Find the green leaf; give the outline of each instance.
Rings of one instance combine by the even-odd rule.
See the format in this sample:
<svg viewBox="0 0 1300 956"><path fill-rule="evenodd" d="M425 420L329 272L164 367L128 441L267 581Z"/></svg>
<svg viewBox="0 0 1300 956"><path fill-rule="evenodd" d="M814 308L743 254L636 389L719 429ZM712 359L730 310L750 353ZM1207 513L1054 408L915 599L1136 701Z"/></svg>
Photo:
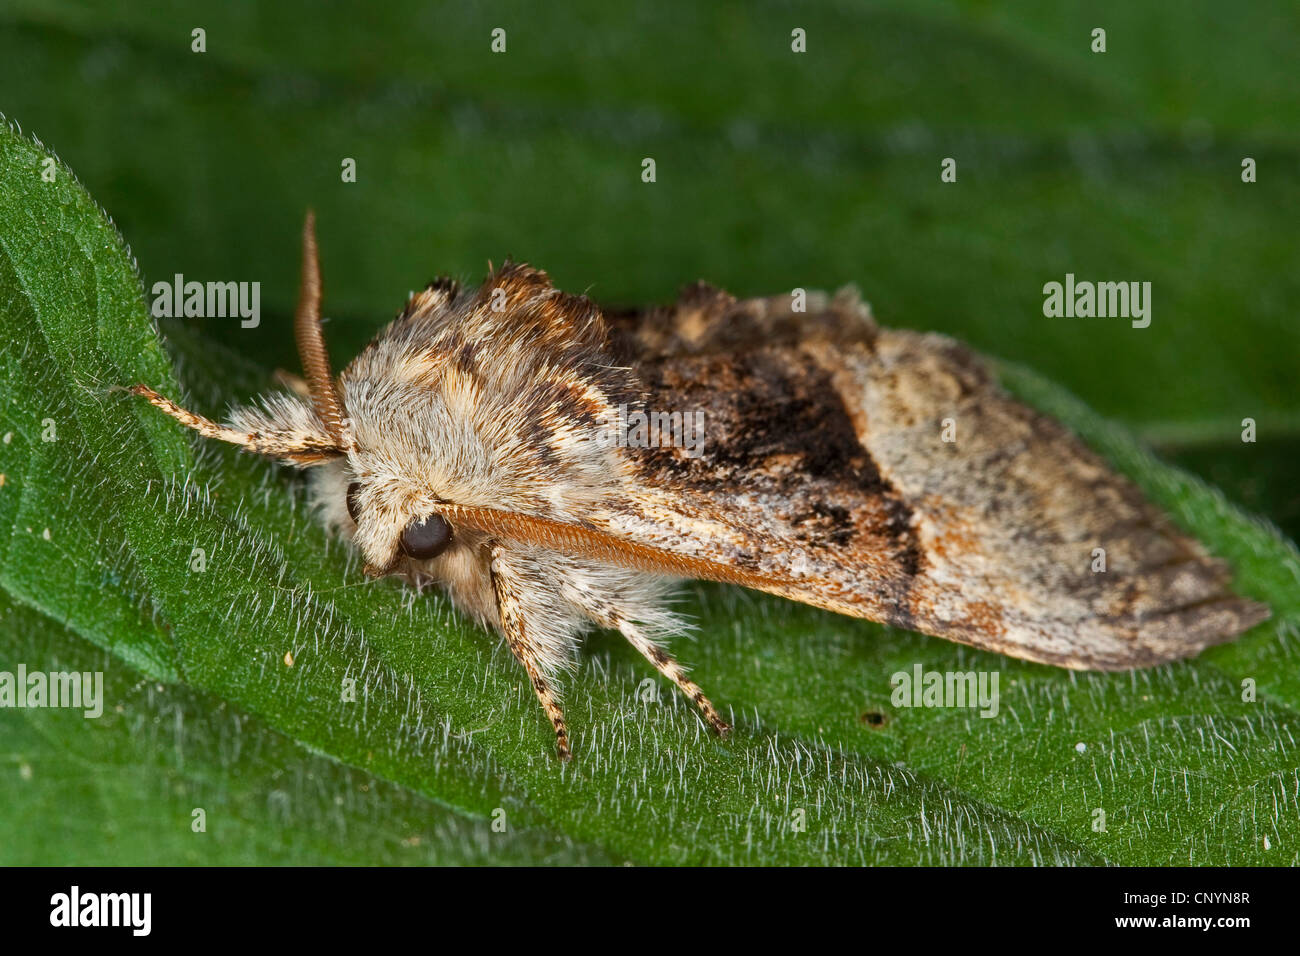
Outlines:
<svg viewBox="0 0 1300 956"><path fill-rule="evenodd" d="M411 600L394 581L366 582L352 556L311 520L296 476L224 447L198 446L169 421L114 387L146 380L208 413L269 383L270 371L178 326L170 328L183 396L149 319L130 257L113 228L63 166L45 183L41 147L0 127L0 341L5 342L0 457L1 660L41 669L104 669L109 707L101 724L61 710L0 711L10 742L0 799L20 809L0 841L4 861L87 862L112 856L157 861L557 860L656 863L1287 863L1300 859L1297 762L1300 686L1294 665L1300 558L1292 544L1193 478L1152 460L1129 436L1035 374L1009 366L1004 378L1021 396L1067 421L1239 571L1240 591L1271 603L1275 617L1237 642L1187 663L1120 675L1082 675L1034 666L729 588L690 586L686 609L699 620L699 639L677 648L738 726L732 740L717 741L661 681L657 703L639 691L649 668L611 636L593 639L566 699L578 759L558 764L549 729L509 653L434 597ZM893 708L889 676L920 662L926 670L996 670L1003 686L997 719L951 709ZM208 808L206 834L191 832L193 807ZM1259 700L1243 703L1241 681L1255 681ZM107 832L110 852L85 846ZM53 825L79 813L80 830Z"/></svg>
<svg viewBox="0 0 1300 956"><path fill-rule="evenodd" d="M148 680L50 619L0 596L0 649L7 668L16 660L49 670L103 672L109 709L98 719L85 719L81 711L0 709L0 732L7 744L0 759L0 796L6 811L0 818L0 860L6 865L317 864L613 863L605 853L550 831L517 829L497 834L489 822L455 813L430 798L314 753L231 704L181 685Z"/></svg>

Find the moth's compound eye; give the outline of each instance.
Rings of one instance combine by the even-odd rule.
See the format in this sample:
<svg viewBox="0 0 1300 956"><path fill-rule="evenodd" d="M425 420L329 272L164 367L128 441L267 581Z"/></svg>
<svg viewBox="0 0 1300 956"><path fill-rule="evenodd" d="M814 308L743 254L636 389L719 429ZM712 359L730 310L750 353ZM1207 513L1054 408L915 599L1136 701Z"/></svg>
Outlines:
<svg viewBox="0 0 1300 956"><path fill-rule="evenodd" d="M434 514L422 519L414 520L408 524L401 536L400 542L403 552L410 557L422 560L435 557L442 553L450 543L452 538L452 528L441 515Z"/></svg>
<svg viewBox="0 0 1300 956"><path fill-rule="evenodd" d="M358 521L359 511L359 494L361 490L361 484L358 482L353 482L349 484L346 495L346 504L348 512L354 522Z"/></svg>

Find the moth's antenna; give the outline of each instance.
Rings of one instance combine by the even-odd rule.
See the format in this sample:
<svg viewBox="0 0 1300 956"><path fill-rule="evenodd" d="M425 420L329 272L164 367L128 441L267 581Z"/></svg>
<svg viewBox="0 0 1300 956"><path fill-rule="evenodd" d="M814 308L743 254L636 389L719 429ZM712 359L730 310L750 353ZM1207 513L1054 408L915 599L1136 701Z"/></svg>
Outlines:
<svg viewBox="0 0 1300 956"><path fill-rule="evenodd" d="M568 554L588 557L626 568L680 577L723 582L776 593L793 586L794 582L713 562L705 558L679 554L636 542L625 540L597 529L535 516L486 508L443 503L436 506L436 510L446 518L487 534Z"/></svg>
<svg viewBox="0 0 1300 956"><path fill-rule="evenodd" d="M336 389L321 326L320 310L322 294L314 211L307 209L302 236L302 258L300 291L295 320L295 336L300 358L309 387L313 405L327 432L340 448L344 448L343 415L342 403Z"/></svg>

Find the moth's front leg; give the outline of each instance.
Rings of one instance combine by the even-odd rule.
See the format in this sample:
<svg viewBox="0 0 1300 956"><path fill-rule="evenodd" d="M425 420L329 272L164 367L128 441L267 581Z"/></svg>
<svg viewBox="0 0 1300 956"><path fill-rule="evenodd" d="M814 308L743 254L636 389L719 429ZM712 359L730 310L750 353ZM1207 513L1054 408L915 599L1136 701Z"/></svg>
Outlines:
<svg viewBox="0 0 1300 956"><path fill-rule="evenodd" d="M489 546L491 579L496 598L502 632L512 653L524 668L540 703L556 732L558 756L564 761L571 758L567 728L557 689L547 674L553 670L553 650L541 641L542 634L533 632L542 625L536 615L529 615L530 587L525 574L511 562L507 551L496 543Z"/></svg>

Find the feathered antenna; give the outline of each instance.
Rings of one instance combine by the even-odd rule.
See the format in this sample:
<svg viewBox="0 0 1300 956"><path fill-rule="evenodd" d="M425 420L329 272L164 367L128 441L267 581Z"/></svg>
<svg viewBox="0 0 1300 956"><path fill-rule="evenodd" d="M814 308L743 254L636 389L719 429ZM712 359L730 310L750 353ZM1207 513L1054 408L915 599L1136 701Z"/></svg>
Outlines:
<svg viewBox="0 0 1300 956"><path fill-rule="evenodd" d="M344 449L343 406L335 385L321 326L320 308L322 295L314 212L308 208L303 229L300 293L295 318L295 338L314 409L328 433L340 449Z"/></svg>

